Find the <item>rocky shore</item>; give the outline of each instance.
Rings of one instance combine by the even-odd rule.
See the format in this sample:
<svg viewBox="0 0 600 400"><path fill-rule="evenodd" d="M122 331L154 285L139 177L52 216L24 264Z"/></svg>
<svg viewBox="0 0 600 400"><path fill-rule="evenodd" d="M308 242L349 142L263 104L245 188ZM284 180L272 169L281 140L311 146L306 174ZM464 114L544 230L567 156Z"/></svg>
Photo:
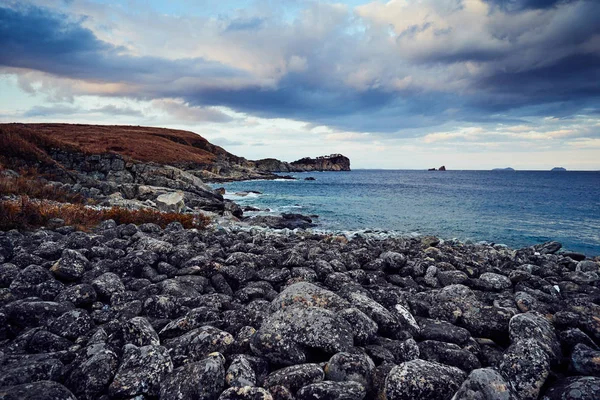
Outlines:
<svg viewBox="0 0 600 400"><path fill-rule="evenodd" d="M108 220L88 234L66 227L25 232L0 232L0 399L334 399L455 399L597 399L600 392L600 261L575 253L561 253L557 242L516 250L500 246L446 242L433 237L382 239L367 235L351 239L341 236L240 227L185 230L176 222L163 229L155 225L117 225Z"/></svg>

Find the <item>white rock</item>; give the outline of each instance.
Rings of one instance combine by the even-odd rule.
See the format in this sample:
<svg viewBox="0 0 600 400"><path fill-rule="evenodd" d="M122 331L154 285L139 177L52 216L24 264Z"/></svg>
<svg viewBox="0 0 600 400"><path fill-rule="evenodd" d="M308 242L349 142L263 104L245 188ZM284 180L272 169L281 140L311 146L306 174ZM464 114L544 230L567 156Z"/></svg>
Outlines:
<svg viewBox="0 0 600 400"><path fill-rule="evenodd" d="M163 194L157 197L155 202L160 211L167 212L174 212L178 213L182 210L185 205L184 200L184 196L183 192L172 192L174 193Z"/></svg>

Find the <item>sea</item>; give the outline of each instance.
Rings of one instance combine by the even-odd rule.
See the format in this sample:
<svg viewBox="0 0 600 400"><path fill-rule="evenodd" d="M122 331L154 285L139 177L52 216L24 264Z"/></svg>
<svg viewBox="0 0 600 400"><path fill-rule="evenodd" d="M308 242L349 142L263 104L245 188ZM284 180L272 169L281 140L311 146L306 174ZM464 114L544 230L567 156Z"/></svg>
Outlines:
<svg viewBox="0 0 600 400"><path fill-rule="evenodd" d="M259 212L245 212L246 216L262 214L299 213L306 215L316 215L317 230L348 234L354 232L375 232L405 235L434 235L444 239L457 239L464 242L487 242L519 248L554 240L561 242L564 249L592 256L600 255L600 172L500 171L355 170L347 172L325 172L291 173L297 180L267 180L234 182L212 185L226 188L225 197L234 200L242 206L252 206L263 210ZM244 191L260 192L244 195ZM304 179L313 176L314 181Z"/></svg>

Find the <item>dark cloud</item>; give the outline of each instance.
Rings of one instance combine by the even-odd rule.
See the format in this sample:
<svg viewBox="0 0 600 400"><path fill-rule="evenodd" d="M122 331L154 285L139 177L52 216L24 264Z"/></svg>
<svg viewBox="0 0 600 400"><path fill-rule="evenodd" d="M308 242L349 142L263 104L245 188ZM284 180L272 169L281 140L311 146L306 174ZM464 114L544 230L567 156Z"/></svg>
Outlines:
<svg viewBox="0 0 600 400"><path fill-rule="evenodd" d="M405 136L416 135L416 129L439 126L453 121L480 123L519 123L528 116L552 116L567 117L583 110L596 110L600 95L600 54L584 47L587 41L600 32L600 2L581 1L561 20L562 1L493 1L498 10L498 22L486 27L475 40L468 34L469 24L441 27L429 22L416 21L398 36L395 45L388 35L379 39L372 31L360 32L348 30L353 22L341 17L322 38L303 25L273 25L272 19L246 18L230 20L224 32L219 24L219 35L245 40L257 47L270 45L284 52L271 59L265 59L264 64L284 65L291 54L302 60L299 68L288 71L283 67L266 86L261 79L226 65L197 58L172 60L158 57L138 57L130 55L124 49L100 40L77 19L45 9L30 6L0 7L0 66L24 68L76 79L124 84L115 95L156 101L155 106L184 122L229 122L234 119L213 106L222 106L254 116L270 118L289 118L348 131L393 133L403 131ZM68 107L34 107L24 116L44 116L78 111ZM140 116L139 110L105 106L87 112ZM539 17L546 12L507 14L503 10L518 12L535 8L550 10L552 18ZM390 84L413 74L415 78L403 86ZM227 32L248 31L252 34L228 35ZM418 43L417 49L402 44ZM466 71L471 63L474 72Z"/></svg>
<svg viewBox="0 0 600 400"><path fill-rule="evenodd" d="M124 54L124 49L99 40L90 30L82 27L81 20L73 20L68 15L56 13L44 8L27 5L14 8L0 7L0 65L10 67L33 69L61 76L80 79L90 79L104 81L124 81L128 83L154 83L158 80L168 81L183 77L234 77L242 74L238 71L215 62L210 62L200 58L173 60L169 60L156 57L135 57Z"/></svg>
<svg viewBox="0 0 600 400"><path fill-rule="evenodd" d="M255 17L250 18L239 18L234 20L230 22L225 30L230 32L237 31L250 31L260 29L265 21L263 18Z"/></svg>
<svg viewBox="0 0 600 400"><path fill-rule="evenodd" d="M580 0L484 0L486 2L498 7L503 10L514 12L515 11L521 11L531 9L545 9L559 6L563 4L573 3Z"/></svg>

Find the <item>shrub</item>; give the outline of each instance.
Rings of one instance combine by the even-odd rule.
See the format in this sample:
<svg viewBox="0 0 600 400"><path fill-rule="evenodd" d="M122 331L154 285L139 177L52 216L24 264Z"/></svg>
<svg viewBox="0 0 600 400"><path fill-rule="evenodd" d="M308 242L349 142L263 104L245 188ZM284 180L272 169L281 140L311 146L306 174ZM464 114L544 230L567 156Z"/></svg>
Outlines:
<svg viewBox="0 0 600 400"><path fill-rule="evenodd" d="M68 225L73 226L80 230L88 230L96 226L104 220L113 219L119 224L135 223L133 224L154 223L164 228L171 222L179 222L187 229L193 228L204 229L211 220L207 217L202 215L170 213L164 213L151 209L132 210L119 207L114 207L106 209L97 209L81 204L64 204L43 200L31 200L28 196L23 196L18 200L0 201L0 230L23 229L33 229L47 225L52 218L60 218Z"/></svg>

